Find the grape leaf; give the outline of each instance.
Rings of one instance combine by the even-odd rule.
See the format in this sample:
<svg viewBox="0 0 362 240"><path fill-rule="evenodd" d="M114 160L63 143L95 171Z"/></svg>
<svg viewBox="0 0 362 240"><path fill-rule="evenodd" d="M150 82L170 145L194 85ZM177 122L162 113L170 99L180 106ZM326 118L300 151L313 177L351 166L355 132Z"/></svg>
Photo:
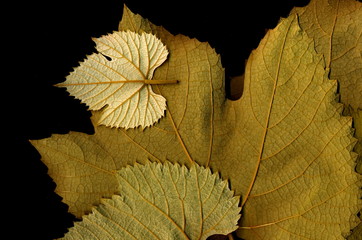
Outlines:
<svg viewBox="0 0 362 240"><path fill-rule="evenodd" d="M301 28L311 37L316 41L316 51L323 54L326 62L326 67L331 69L329 78L338 80L340 87L341 102L347 107L347 114L355 115L358 110L362 108L362 38L362 3L354 0L347 0L343 1L337 0L313 0L305 7L293 9L292 13L297 13L299 17ZM356 123L354 127L356 128L358 132L362 131L360 124ZM359 139L359 146L362 140L361 134L354 135ZM362 151L358 147L354 150L361 155Z"/></svg>
<svg viewBox="0 0 362 240"><path fill-rule="evenodd" d="M198 158L202 162L208 161L212 154L213 134L223 134L214 131L213 108L220 117L222 113L221 104L225 101L224 82L224 71L221 65L220 58L209 45L181 35L173 36L161 27L157 27L130 12L129 9L125 8L121 24L131 20L133 27L120 29L120 31L128 30L141 34L145 31L136 27L138 23L133 21L141 21L149 28L153 27L158 30L153 32L166 45L170 53L168 60L154 72L154 79L179 80L179 84L165 85L155 85L153 89L156 94L160 94L167 99L167 110L166 117L161 119L158 124L144 130L138 129L115 129L111 129L100 126L95 127L95 134L91 136L83 133L71 132L66 135L53 134L51 138L32 141L33 145L41 152L42 158L49 168L49 174L57 184L56 192L64 198L64 202L70 206L70 212L79 217L90 211L91 207L98 204L101 197L109 197L117 192L118 185L115 179L115 171L136 161L143 163L148 159L160 162L169 160L190 166L194 162L193 158ZM94 111L92 121L95 126L102 114L98 111ZM240 173L234 173L236 177Z"/></svg>
<svg viewBox="0 0 362 240"><path fill-rule="evenodd" d="M155 69L159 66L166 60L168 53L166 48L161 41L151 34L137 34L128 31L126 32L116 32L93 40L97 43L96 48L99 52L90 55L67 77L65 82L56 86L65 86L72 96L78 98L83 102L87 104L91 110L98 110L105 107L102 111L102 116L99 120L99 124L112 127L134 128L140 126L144 128L152 125L156 122L163 116L166 109L166 99L160 95L154 93L150 85L145 83L157 82L151 80Z"/></svg>
<svg viewBox="0 0 362 240"><path fill-rule="evenodd" d="M233 197L233 192L229 190L227 181L223 181L215 174L211 174L210 170L194 164L189 171L185 166L174 165L167 162L163 164L147 162L145 166L137 164L133 168L129 166L115 173L120 187L120 195L115 195L110 199L103 199L98 207L93 209L92 214L85 216L82 222L77 222L70 230L63 239L184 239L204 239L214 234L227 234L237 229L237 222L240 217L239 197Z"/></svg>
<svg viewBox="0 0 362 240"><path fill-rule="evenodd" d="M150 32L160 38L170 51L170 57L155 73L154 78L169 80L179 79L180 83L176 85L157 85L152 89L158 94L162 94L168 101L166 116L155 125L142 131L138 129L113 129L97 126L94 135L72 132L66 135L54 135L47 139L31 141L41 153L42 159L49 168L49 173L57 184L57 191L70 206L70 211L80 217L90 210L92 205L98 203L100 196L112 196L118 189L115 171L136 161L143 163L148 160L162 162L167 160L192 166L195 162L219 172L223 178L230 180L231 188L242 197L243 214L238 234L246 239L262 238L293 239L303 238L316 239L339 239L359 222L356 214L361 203L360 197L361 178L354 170L356 157L351 151L355 142L352 137L351 118L341 116L342 106L336 102L336 82L328 79L322 55L316 53L313 42L299 26L296 15L292 15L267 34L257 49L251 54L246 67L244 94L238 102L226 100L224 89L224 74L219 57L209 45L181 35L174 36L125 8L119 30L130 30L137 33ZM97 122L100 114L94 111L92 121Z"/></svg>
<svg viewBox="0 0 362 240"><path fill-rule="evenodd" d="M346 106L344 113L347 115L352 115L354 119L354 127L356 130L355 136L358 140L354 151L359 154L357 161L356 171L362 173L361 167L362 163L362 150L361 146L362 142L362 129L361 120L358 113L362 107L362 38L362 3L354 0L313 0L305 7L293 9L292 13L297 13L299 17L301 28L306 31L308 35L314 39L316 44L316 51L323 54L326 63L326 67L330 69L330 78L338 80L340 89L341 102Z"/></svg>
<svg viewBox="0 0 362 240"><path fill-rule="evenodd" d="M351 136L351 119L340 116L342 106L337 104L335 92L337 87L336 81L332 81L327 78L328 73L325 69L322 55L316 54L313 41L300 29L296 16L292 15L280 23L274 30L269 31L258 47L251 55L247 64L245 76L245 91L241 100L245 109L250 109L249 119L242 126L254 125L253 132L262 136L260 145L253 146L258 157L255 166L256 170L252 171L254 179L247 193L248 199L244 200L244 216L241 221L240 236L246 239L260 238L279 239L306 239L342 238L342 234L347 234L351 226L355 226L359 221L356 214L361 203L359 199L360 176L354 172L354 161L356 157L350 153L354 142ZM344 211L339 210L344 205ZM265 210L260 212L260 206Z"/></svg>
<svg viewBox="0 0 362 240"><path fill-rule="evenodd" d="M356 170L358 173L362 174L362 110L358 109L358 110L352 112L352 115L354 119L354 126L356 130L355 135L357 139L359 139L354 149L354 151L358 153L359 154L357 163Z"/></svg>
<svg viewBox="0 0 362 240"><path fill-rule="evenodd" d="M361 240L362 232L362 223L361 223L355 228L354 229L351 235L346 238L349 240Z"/></svg>
<svg viewBox="0 0 362 240"><path fill-rule="evenodd" d="M350 105L355 109L362 108L362 39L362 3L354 0L313 0L305 7L293 9L292 13L298 14L301 27L308 35L315 40L316 51L324 55L327 68L331 68L329 78L338 80L340 85L341 102L346 105Z"/></svg>

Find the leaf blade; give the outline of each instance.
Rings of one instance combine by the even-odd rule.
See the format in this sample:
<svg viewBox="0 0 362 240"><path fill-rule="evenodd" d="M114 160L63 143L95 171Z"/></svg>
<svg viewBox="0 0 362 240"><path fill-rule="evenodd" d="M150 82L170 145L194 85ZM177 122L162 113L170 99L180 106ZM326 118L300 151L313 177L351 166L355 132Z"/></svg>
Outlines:
<svg viewBox="0 0 362 240"><path fill-rule="evenodd" d="M263 238L290 239L321 239L327 236L331 238L342 238L342 233L347 234L350 228L359 222L355 214L361 202L358 197L361 178L354 171L354 155L350 153L355 142L351 135L351 118L341 117L341 106L335 102L336 81L328 80L321 55L315 53L313 41L300 29L296 16L293 15L281 21L277 27L269 32L249 58L245 75L245 90L238 107L243 110L244 115L253 116L242 119L239 124L243 126L252 126L254 136L246 133L246 129L241 129L244 133L242 138L260 147L252 159L245 159L245 165L252 166L241 179L248 184L244 192L243 207L244 212L238 235L244 239ZM339 212L338 204L345 204L345 212ZM314 231L316 218L321 228ZM334 216L335 222L329 220L329 214Z"/></svg>
<svg viewBox="0 0 362 240"><path fill-rule="evenodd" d="M330 68L330 78L339 80L340 86L341 102L347 106L350 105L355 109L362 108L361 94L362 90L362 82L359 77L362 75L362 58L361 54L362 46L362 41L361 37L362 31L362 3L352 0L343 1L337 0L328 1L326 0L320 1L313 0L305 7L292 9L292 13L297 13L299 17L301 27L309 36L315 40L316 44L316 52L324 54L327 68Z"/></svg>
<svg viewBox="0 0 362 240"><path fill-rule="evenodd" d="M83 62L69 75L64 83L56 85L66 87L70 94L78 98L89 106L91 110L99 110L105 107L103 111L103 117L99 119L99 124L105 125L111 127L115 127L134 128L140 126L144 128L152 125L162 117L166 108L166 99L154 93L152 89L144 84L152 81L151 79L156 68L160 66L167 58L168 52L163 43L151 34L137 34L129 32L115 32L97 39L92 39L97 43L96 48L99 53L95 53L91 55ZM156 83L162 83L161 80Z"/></svg>
<svg viewBox="0 0 362 240"><path fill-rule="evenodd" d="M87 141L98 142L122 167L137 161L143 162L148 158L154 161L170 161L188 165L193 161L205 166L209 164L213 171L219 171L223 177L230 179L231 186L237 193L245 195L251 188L249 197L245 199L246 214L242 223L243 228L259 236L278 238L282 233L285 238L313 236L318 239L320 232L314 233L309 220L316 216L321 218L325 224L318 224L320 230L328 231L329 236L338 237L344 229L355 224L354 210L359 192L360 183L354 183L355 174L348 175L354 168L354 158L349 154L354 141L351 137L350 119L340 117L341 107L335 103L336 83L328 79L320 56L316 55L312 42L300 29L296 21L290 18L284 22L284 28L289 30L289 38L278 42L278 34L281 39L288 34L282 31L274 31L274 38L269 34L262 44L257 57L255 51L248 65L249 76L245 76L246 85L243 98L236 102L226 101L223 82L224 78L219 56L209 45L183 36L173 36L162 28L156 26L125 9L122 26L129 27L137 32L150 31L162 39L170 49L171 55L168 61L155 72L156 78L170 80L177 78L181 80L177 86L153 86L154 91L168 97L168 118L164 118L155 126L144 131L134 130L119 130L96 127L94 136L82 135L84 142L77 143L82 149L87 150ZM272 204L260 204L257 214L255 200L277 193L286 198L290 197L288 205L272 196ZM325 219L335 214L341 222L341 227L324 229L327 222ZM352 199L345 212L340 214L335 206L343 202L347 199ZM283 55L282 61L273 56L281 56L282 43L286 41L287 52L296 54ZM337 167L329 167L327 158L338 161ZM302 214L303 207L309 209L307 221ZM96 122L100 114L95 112L92 121ZM279 47L274 46L266 41L275 42ZM86 199L90 202L99 199L95 198ZM132 22L131 26L126 26L125 22ZM331 180L324 178L330 173ZM325 160L319 161L319 154ZM266 117L270 118L266 127ZM318 127L323 122L323 130ZM51 163L51 158L43 161ZM78 184L82 184L85 179L81 179ZM68 189L77 189L69 185ZM62 185L62 178L57 181ZM352 217L350 222L345 219ZM330 198L337 193L336 198ZM251 224L245 225L245 220ZM254 232L253 226L258 226ZM277 68L280 64L279 75ZM273 108L269 109L272 101ZM318 201L319 194L322 198ZM254 214L256 219L250 216ZM256 225L251 225L255 221Z"/></svg>
<svg viewBox="0 0 362 240"><path fill-rule="evenodd" d="M236 223L240 216L238 204L239 198L233 196L233 192L229 190L226 182L221 180L216 174L211 174L210 170L201 167L195 164L189 170L176 164L172 165L166 162L165 164L149 163L143 166L138 164L118 171L117 176L119 183L121 195L115 195L110 199L103 199L101 204L98 208L94 209L92 214L85 216L82 222L76 224L63 239L100 239L107 239L107 237L133 239L204 239L213 234L227 234L237 228ZM198 195L204 191L210 191L212 189L210 195ZM204 181L208 184L199 185L199 181Z"/></svg>

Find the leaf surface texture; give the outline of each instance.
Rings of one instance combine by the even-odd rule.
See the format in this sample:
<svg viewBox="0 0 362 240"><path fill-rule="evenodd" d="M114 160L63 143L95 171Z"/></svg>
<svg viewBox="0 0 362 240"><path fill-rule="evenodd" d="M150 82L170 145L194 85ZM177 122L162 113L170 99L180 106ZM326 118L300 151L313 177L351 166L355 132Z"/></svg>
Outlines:
<svg viewBox="0 0 362 240"><path fill-rule="evenodd" d="M84 217L82 222L75 223L75 225L63 239L184 239L204 239L214 234L227 234L237 229L237 222L240 216L239 198L233 197L233 193L228 187L227 181L223 181L215 174L211 174L210 170L194 164L189 171L185 166L173 165L167 162L164 164L148 163L144 166L137 164L132 167L124 168L117 172L116 176L120 189L120 195L115 195L110 199L103 199L101 203L91 214Z"/></svg>
<svg viewBox="0 0 362 240"><path fill-rule="evenodd" d="M126 32L115 32L97 39L94 39L98 53L91 54L69 75L64 83L57 85L66 87L69 93L88 105L91 110L98 110L102 109L102 115L98 122L100 124L111 127L134 128L140 126L144 128L152 125L156 122L163 116L166 109L166 98L154 93L150 85L145 83L145 80L151 80L155 69L159 66L166 60L168 53L166 48L161 41L151 34L138 34L128 31Z"/></svg>
<svg viewBox="0 0 362 240"><path fill-rule="evenodd" d="M341 116L342 105L336 103L336 94L337 82L328 79L322 55L316 53L314 49L314 41L299 27L296 15L292 15L280 23L275 29L269 31L258 47L251 55L247 64L245 76L245 91L241 101L242 109L248 109L249 112L242 122L242 126L255 126L247 132L248 127L243 128L246 144L252 144L254 151L254 161L250 156L248 166L256 166L250 170L252 182L248 187L244 208L244 215L238 235L246 239L332 239L343 239L342 233L347 235L351 226L356 226L359 221L356 214L361 203L358 197L359 193L360 177L354 170L356 156L350 152L355 142L351 135L351 119ZM265 211L260 211L260 206L264 206Z"/></svg>
<svg viewBox="0 0 362 240"><path fill-rule="evenodd" d="M302 8L296 8L292 11L298 14L300 23L302 29L307 32L308 36L313 38L315 42L316 51L323 54L326 62L326 67L330 69L330 79L335 79L339 81L340 87L339 91L341 95L341 102L347 105L351 105L355 109L362 108L362 16L362 3L354 0L311 0L310 4Z"/></svg>
<svg viewBox="0 0 362 240"><path fill-rule="evenodd" d="M362 110L362 14L362 3L354 0L312 0L306 7L296 8L291 12L298 14L301 27L308 35L314 39L317 52L323 54L326 63L326 67L330 69L329 78L338 80L340 97L341 101L346 107L344 114L352 115L354 119L355 136L358 140L354 151L359 154L356 171L362 174L361 165L361 157L362 151L361 147L362 141L362 128L361 119L358 112Z"/></svg>
<svg viewBox="0 0 362 240"><path fill-rule="evenodd" d="M111 129L100 126L96 127L94 136L72 132L66 135L54 135L50 138L32 142L42 154L42 159L49 168L49 173L57 183L57 191L70 206L71 211L79 217L89 211L92 204L97 204L100 195L108 197L118 191L115 171L135 162L145 163L148 159L154 162L170 161L191 166L196 163L219 172L223 178L230 180L231 187L242 199L243 213L239 225L238 236L247 239L342 239L359 221L356 215L361 205L360 195L361 177L354 171L356 155L351 152L356 140L352 138L351 118L341 116L342 106L336 102L337 82L328 78L329 71L325 69L324 57L315 51L313 39L300 28L297 16L293 15L281 21L275 29L269 31L258 47L251 55L248 61L244 78L244 92L242 98L237 101L226 100L224 88L224 72L219 57L209 45L181 35L173 36L163 28L156 26L125 8L119 30L130 30L141 34L145 32L155 34L167 46L171 56L154 74L154 79L181 80L177 85L158 85L152 90L168 99L166 117L154 126L143 131L139 129ZM93 112L92 121L96 123L101 116L99 112ZM61 176L65 171L69 172L69 177ZM62 142L71 147L64 149ZM78 187L87 185L87 189Z"/></svg>

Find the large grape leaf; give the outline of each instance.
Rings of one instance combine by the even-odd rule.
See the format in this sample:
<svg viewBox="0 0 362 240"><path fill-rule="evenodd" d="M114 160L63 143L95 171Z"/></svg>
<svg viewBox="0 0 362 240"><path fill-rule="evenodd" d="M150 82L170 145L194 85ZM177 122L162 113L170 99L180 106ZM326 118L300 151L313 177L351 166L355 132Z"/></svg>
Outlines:
<svg viewBox="0 0 362 240"><path fill-rule="evenodd" d="M173 80L179 80L179 84L154 86L152 90L168 99L166 117L162 118L158 124L144 130L138 129L111 129L101 126L96 126L102 114L98 111L93 113L92 121L95 126L95 134L91 136L83 133L71 132L66 135L55 134L50 138L32 142L42 154L42 160L49 166L49 174L57 184L56 192L60 194L70 207L70 211L79 217L90 210L92 206L99 203L100 196L111 196L118 190L118 185L115 179L115 171L137 161L143 163L148 159L160 162L167 160L189 165L196 159L201 163L209 161L212 155L213 135L222 133L214 132L214 122L222 119L214 119L213 108L216 116L222 116L221 104L226 100L224 90L224 73L219 56L215 52L208 44L181 35L173 36L161 27L157 27L135 15L125 8L121 24L131 21L134 27L123 28L119 30L130 30L137 33L145 32L137 26L137 21L141 21L149 28L153 27L158 30L151 32L162 40L170 53L167 61L154 71L154 79ZM236 177L239 173L234 173Z"/></svg>
<svg viewBox="0 0 362 240"><path fill-rule="evenodd" d="M359 155L359 157L358 155L359 161L357 161L356 171L362 174L362 110L360 109L357 110L352 112L352 115L354 119L354 127L356 128L355 135L359 140L356 145L354 149Z"/></svg>
<svg viewBox="0 0 362 240"><path fill-rule="evenodd" d="M168 100L166 116L156 125L143 131L139 129L111 129L97 125L94 135L72 132L66 135L54 135L50 138L32 142L41 153L42 159L49 168L49 173L57 184L57 191L70 206L70 211L80 217L90 210L92 205L99 203L100 197L110 196L117 192L116 170L133 162L157 161L162 162L166 160L192 166L194 162L220 172L223 178L229 178L232 189L242 196L243 214L238 234L247 239L261 238L272 239L339 239L359 222L356 214L361 203L359 198L361 182L360 177L354 170L356 156L351 153L355 141L352 137L351 118L341 116L342 106L336 103L336 82L328 79L322 55L316 53L313 42L301 29L295 14L284 20L273 30L268 33L259 46L250 56L246 67L244 94L239 101L227 101L224 91L224 76L219 57L209 45L181 35L173 36L161 27L156 26L125 8L120 30L130 30L136 32L152 32L168 47L170 54L169 59L155 71L154 79L179 80L179 84L154 86L155 93L164 95ZM95 112L92 121L97 122L100 113Z"/></svg>
<svg viewBox="0 0 362 240"><path fill-rule="evenodd" d="M311 37L315 40L316 47L316 51L323 54L326 63L326 67L331 69L329 78L339 80L341 101L346 107L346 113L353 116L357 121L357 111L362 108L362 13L362 3L355 0L313 0L305 7L297 8L293 9L292 14L297 13L299 17L301 28ZM357 146L362 145L362 139L361 134L356 133L355 137L359 139L355 150L360 156L362 153L361 148ZM357 122L355 124L356 132L362 132L361 125ZM358 171L362 173L358 167Z"/></svg>
<svg viewBox="0 0 362 240"><path fill-rule="evenodd" d="M239 197L233 197L233 193L228 187L227 181L222 181L217 174L211 174L210 169L206 169L194 163L189 171L185 166L175 165L166 162L165 164L153 163L148 163L144 166L137 164L135 166L122 169L115 174L120 187L121 195L115 195L110 199L103 199L100 206L93 209L93 213L84 217L82 222L78 222L73 226L63 239L177 239L181 240L204 239L214 234L227 234L237 229L237 222L240 217Z"/></svg>
<svg viewBox="0 0 362 240"><path fill-rule="evenodd" d="M361 240L362 232L362 226L361 222L358 226L353 229L353 231L350 236L347 237L348 240Z"/></svg>
<svg viewBox="0 0 362 240"><path fill-rule="evenodd" d="M340 85L341 102L346 105L350 105L355 109L362 108L362 23L362 3L355 0L313 0L305 7L297 8L293 9L292 14L297 13L299 17L301 27L308 35L314 39L317 53L323 53L326 63L326 67L330 69L330 78L338 80Z"/></svg>
<svg viewBox="0 0 362 240"><path fill-rule="evenodd" d="M355 142L351 137L351 118L341 117L342 105L336 104L336 94L337 82L328 79L322 55L315 53L314 42L298 25L297 16L291 15L288 19L284 20L273 30L269 32L249 58L245 78L245 91L243 96L245 107L252 108L251 121L255 121L261 126L253 128L262 131L263 141L257 151L260 155L254 182L246 200L239 235L246 239L258 238L279 239L341 239L348 234L350 226L355 226L359 221L356 214L361 203L358 198L359 194L360 176L354 171L356 155L349 153ZM261 111L259 106L264 106L267 110ZM257 210L263 205L264 211ZM341 206L346 206L343 212Z"/></svg>
<svg viewBox="0 0 362 240"><path fill-rule="evenodd" d="M360 113L362 106L362 9L362 3L355 0L313 0L305 7L297 8L293 9L292 14L297 13L299 17L301 28L311 37L315 40L316 51L323 54L326 63L326 67L331 69L329 78L338 80L339 83L341 102L345 104L345 114L353 116L354 120L355 136L358 140L354 151L359 154L357 161L356 171L362 174L362 147L362 127Z"/></svg>

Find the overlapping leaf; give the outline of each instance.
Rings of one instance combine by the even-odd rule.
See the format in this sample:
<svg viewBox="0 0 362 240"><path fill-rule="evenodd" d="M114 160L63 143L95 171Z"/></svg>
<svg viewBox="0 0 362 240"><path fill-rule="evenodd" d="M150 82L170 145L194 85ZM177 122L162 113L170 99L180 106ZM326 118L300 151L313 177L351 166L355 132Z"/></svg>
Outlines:
<svg viewBox="0 0 362 240"><path fill-rule="evenodd" d="M189 171L185 166L173 165L167 162L163 165L155 163L148 163L144 166L137 164L133 167L128 167L117 172L117 180L120 187L121 195L115 195L110 199L103 199L99 207L93 209L93 213L84 217L83 221L75 224L63 239L179 239L204 239L214 234L228 234L236 229L240 210L238 206L239 198L233 196L233 192L229 190L227 181L223 181L215 174L211 174L210 170L194 164Z"/></svg>
<svg viewBox="0 0 362 240"><path fill-rule="evenodd" d="M190 165L195 162L220 172L223 178L229 178L233 190L242 195L243 214L238 234L245 239L261 238L272 239L339 239L359 222L356 214L361 203L359 197L361 184L359 175L354 172L356 156L351 153L355 141L352 137L351 119L340 115L342 107L336 102L336 82L328 79L322 55L316 54L313 41L299 26L295 14L281 22L274 30L269 32L248 61L245 77L244 95L240 100L232 102L225 98L223 69L219 57L209 45L180 35L173 36L162 28L156 26L125 8L120 30L128 29L135 32L151 32L163 41L170 51L170 59L155 71L155 78L168 80L179 79L181 84L156 86L153 91L168 98L167 116L154 126L143 131L136 129L111 129L100 126L95 128L94 136L72 132L66 135L54 135L50 138L32 142L42 154L42 159L49 168L49 173L57 183L57 191L70 206L71 211L79 216L90 210L91 205L98 203L100 196L110 196L118 190L115 171L136 161L170 161ZM95 113L92 120L96 123L100 113Z"/></svg>
<svg viewBox="0 0 362 240"><path fill-rule="evenodd" d="M362 3L355 0L311 0L310 4L302 8L295 8L292 12L298 14L301 27L309 36L314 39L317 52L323 54L326 62L326 67L330 69L330 79L335 79L339 81L340 87L339 91L341 95L341 102L346 105L350 105L355 109L362 108L362 53Z"/></svg>
<svg viewBox="0 0 362 240"><path fill-rule="evenodd" d="M351 119L340 116L342 108L336 101L337 82L328 79L322 55L316 53L314 49L314 41L299 27L296 15L292 15L287 19L283 20L276 28L269 32L249 58L245 75L245 90L241 102L243 109L250 109L242 126L254 125L253 133L259 141L249 140L245 143L252 144L256 156L254 161L247 164L256 166L251 171L252 181L248 189L244 206L244 215L238 235L246 239L260 238L265 239L343 239L342 233L348 234L350 227L356 225L359 221L356 214L361 203L359 198L360 177L354 170L356 156L350 152L355 142L352 138ZM260 212L260 206L265 210Z"/></svg>
<svg viewBox="0 0 362 240"><path fill-rule="evenodd" d="M64 135L55 134L50 138L32 142L42 154L42 159L47 165L49 169L49 174L57 184L56 192L64 198L64 202L68 204L72 213L79 217L90 210L92 206L98 204L101 196L110 197L116 192L118 188L115 176L115 171L137 161L143 163L148 159L160 162L168 160L182 164L191 165L196 159L200 163L209 163L214 152L219 152L213 148L214 135L228 134L222 129L214 129L215 121L221 121L222 111L221 104L226 101L224 91L224 74L220 58L208 44L181 35L173 36L161 27L157 27L125 8L121 26L129 21L129 26L120 27L121 31L128 30L141 34L148 29L154 28L153 34L163 41L170 52L168 60L154 72L154 79L173 80L179 80L179 84L167 85L157 85L153 87L154 92L163 96L168 100L166 117L162 118L156 125L144 130L138 129L111 129L100 126L95 128L95 134L91 136L86 134L74 132ZM93 113L92 121L96 126L102 114L98 111ZM241 167L243 163L239 163L236 168ZM145 28L138 28L142 24ZM234 173L236 177L240 173ZM218 141L223 141L220 137Z"/></svg>
<svg viewBox="0 0 362 240"><path fill-rule="evenodd" d="M161 41L151 34L138 34L129 32L116 32L93 40L97 43L96 48L98 52L91 55L83 62L67 77L66 81L58 86L66 86L71 95L75 96L88 105L91 110L99 110L104 107L99 124L105 125L111 127L134 128L140 126L144 128L152 125L156 122L163 116L166 109L166 99L160 95L154 93L150 85L146 84L147 80L151 80L155 69L161 65L167 58L168 52L166 48Z"/></svg>
<svg viewBox="0 0 362 240"><path fill-rule="evenodd" d="M354 229L351 235L346 238L349 240L360 240L362 235L362 223L361 223L355 228Z"/></svg>
<svg viewBox="0 0 362 240"><path fill-rule="evenodd" d="M359 134L362 130L358 113L362 107L362 16L362 3L354 0L312 0L306 7L296 8L292 12L298 14L300 20L301 28L311 37L315 40L316 46L316 51L323 54L326 63L326 67L330 69L330 78L338 80L340 88L341 101L347 109L346 113L353 116L355 122L354 126L356 130L355 137L359 140L354 150L359 155L356 168L357 172L362 173L361 166L361 157L362 151L361 147L362 141L362 134Z"/></svg>
<svg viewBox="0 0 362 240"><path fill-rule="evenodd" d="M359 140L356 145L354 149L354 151L358 153L359 154L356 169L356 171L362 174L362 110L359 109L359 110L351 112L354 119L354 126L356 130L355 135Z"/></svg>

